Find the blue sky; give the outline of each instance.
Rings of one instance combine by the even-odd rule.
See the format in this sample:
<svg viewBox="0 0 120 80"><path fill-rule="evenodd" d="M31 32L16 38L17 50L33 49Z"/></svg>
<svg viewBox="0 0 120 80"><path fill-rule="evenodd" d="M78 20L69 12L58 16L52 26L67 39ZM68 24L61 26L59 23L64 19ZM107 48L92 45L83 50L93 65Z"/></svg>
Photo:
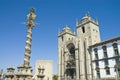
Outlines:
<svg viewBox="0 0 120 80"><path fill-rule="evenodd" d="M62 29L66 24L73 30L75 30L75 24L76 18L80 21L83 16L88 12L90 13L93 19L98 18L100 30L101 37L102 41L105 40L119 36L120 36L120 1L118 0L0 0L0 68L4 69L4 73L5 72L7 71L5 70L8 66L12 66L16 67L20 64L23 64L23 61L25 49L25 44L27 32L27 27L22 23L27 22L27 20L26 16L29 12L29 10L32 6L36 9L36 13L37 17L36 16L35 22L40 23L34 27L33 32L32 48L31 59L31 65L34 69L35 62L36 60L41 59L48 59L53 60L54 64L54 74L58 73L57 72L57 59L58 55L57 50L57 38L58 28Z"/></svg>

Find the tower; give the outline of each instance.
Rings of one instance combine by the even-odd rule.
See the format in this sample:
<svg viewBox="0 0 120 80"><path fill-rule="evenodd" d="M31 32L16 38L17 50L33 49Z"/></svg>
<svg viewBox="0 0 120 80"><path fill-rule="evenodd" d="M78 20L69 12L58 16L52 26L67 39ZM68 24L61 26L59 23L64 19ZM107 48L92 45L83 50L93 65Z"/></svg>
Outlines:
<svg viewBox="0 0 120 80"><path fill-rule="evenodd" d="M58 80L66 80L75 79L76 73L76 61L75 54L77 49L76 48L76 40L75 35L67 25L66 25L64 29L59 33L58 34Z"/></svg>
<svg viewBox="0 0 120 80"><path fill-rule="evenodd" d="M91 58L89 52L88 53L88 48L89 46L94 44L100 42L100 36L98 23L97 19L96 21L91 18L90 14L86 14L82 19L80 23L79 22L77 26L76 24L77 32L78 43L79 57L80 55L79 60L80 61L79 64L80 64L79 68L80 72L79 73L80 75L80 79L85 80L91 79L92 77L92 73L91 69L92 71L91 62Z"/></svg>
<svg viewBox="0 0 120 80"><path fill-rule="evenodd" d="M32 34L32 30L35 25L36 24L32 21L35 19L36 15L34 14L35 12L34 8L32 8L31 7L30 12L27 16L28 18L28 22L26 24L27 28L28 26L28 31L26 43L25 50L24 62L25 63L21 66L16 67L18 68L18 73L17 71L16 75L18 79L19 80L31 80L32 78L32 69L30 65L30 60L31 48Z"/></svg>
<svg viewBox="0 0 120 80"><path fill-rule="evenodd" d="M76 23L76 27L77 35L75 35L67 25L62 31L58 33L58 80L85 80L92 79L92 73L91 68L92 70L91 63L91 58L89 54L88 49L89 46L94 44L98 42L100 42L100 35L99 30L98 23L97 19L96 21L91 18L89 14L85 15L82 19L80 23L77 20Z"/></svg>

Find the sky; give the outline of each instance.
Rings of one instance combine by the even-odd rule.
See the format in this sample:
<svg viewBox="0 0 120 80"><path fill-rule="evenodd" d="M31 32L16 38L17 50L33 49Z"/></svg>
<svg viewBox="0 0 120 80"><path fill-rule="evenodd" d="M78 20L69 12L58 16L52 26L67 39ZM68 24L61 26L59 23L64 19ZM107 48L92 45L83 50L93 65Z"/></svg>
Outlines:
<svg viewBox="0 0 120 80"><path fill-rule="evenodd" d="M15 68L19 65L23 64L24 55L25 49L25 44L27 32L27 28L25 24L24 23L28 21L26 16L29 12L30 8L34 7L36 11L35 10L36 17L35 22L38 23L33 29L32 42L30 65L34 68L36 60L53 60L53 73L57 75L58 49L58 39L57 41L58 35L58 29L62 30L65 26L66 24L70 27L73 32L76 28L75 23L76 25L76 19L80 20L78 21L80 22L87 12L89 12L92 18L95 19L97 18L99 22L99 26L101 38L102 41L120 36L120 0L0 0L0 69L3 69L5 73L6 72L6 68L10 66L12 66Z"/></svg>

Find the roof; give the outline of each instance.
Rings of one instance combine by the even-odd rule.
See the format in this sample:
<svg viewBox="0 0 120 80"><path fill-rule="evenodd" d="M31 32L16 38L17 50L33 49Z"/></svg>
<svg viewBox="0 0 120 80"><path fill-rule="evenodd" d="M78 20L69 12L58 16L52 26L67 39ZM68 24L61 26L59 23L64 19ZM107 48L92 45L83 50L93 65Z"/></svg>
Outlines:
<svg viewBox="0 0 120 80"><path fill-rule="evenodd" d="M62 32L60 32L58 36L60 36L66 34L66 33L71 35L75 35L74 32L72 32L70 28L69 28L67 24L63 29Z"/></svg>
<svg viewBox="0 0 120 80"><path fill-rule="evenodd" d="M11 70L9 69L15 70L14 67L8 67L7 70Z"/></svg>
<svg viewBox="0 0 120 80"><path fill-rule="evenodd" d="M94 24L98 26L98 20L96 19L97 20L92 19L89 13L87 13L82 19L79 25L78 22L76 27L78 28L81 27L87 23L89 23L89 22Z"/></svg>
<svg viewBox="0 0 120 80"><path fill-rule="evenodd" d="M100 42L93 45L89 46L90 48L101 45L111 42L115 41L120 40L120 36L115 38L114 38Z"/></svg>

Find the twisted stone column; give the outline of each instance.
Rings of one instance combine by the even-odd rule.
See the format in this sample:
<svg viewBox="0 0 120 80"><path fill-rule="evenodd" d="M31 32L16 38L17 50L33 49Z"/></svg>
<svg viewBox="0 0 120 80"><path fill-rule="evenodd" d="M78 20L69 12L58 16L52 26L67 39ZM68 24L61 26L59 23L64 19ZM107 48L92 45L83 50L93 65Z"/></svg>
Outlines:
<svg viewBox="0 0 120 80"><path fill-rule="evenodd" d="M26 25L28 28L27 38L26 42L25 51L24 62L24 66L27 66L25 67L29 66L30 62L31 46L32 38L32 30L35 25L36 24L32 21L35 19L36 15L34 13L34 8L31 8L30 12L27 16L29 21L28 21Z"/></svg>

